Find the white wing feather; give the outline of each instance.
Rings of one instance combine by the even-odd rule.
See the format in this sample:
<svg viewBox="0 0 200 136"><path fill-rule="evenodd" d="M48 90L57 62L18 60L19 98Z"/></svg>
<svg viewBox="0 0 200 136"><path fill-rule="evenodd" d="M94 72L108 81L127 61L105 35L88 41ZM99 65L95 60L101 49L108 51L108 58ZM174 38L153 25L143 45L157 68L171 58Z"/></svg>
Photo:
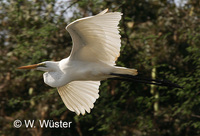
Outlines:
<svg viewBox="0 0 200 136"><path fill-rule="evenodd" d="M100 61L105 63L109 65L115 65L115 62L119 55L121 45L120 34L119 36L118 26L122 13L118 12L114 12L106 13L107 9L100 13L95 16L88 17L79 19L69 24L66 28L72 37L73 45L72 51L70 55L70 59L86 61L98 62Z"/></svg>
<svg viewBox="0 0 200 136"><path fill-rule="evenodd" d="M94 106L94 104L93 104L99 96L99 90L100 81L73 81L61 87L58 87L58 91L64 103L68 109L74 112L79 115L81 113L83 116L85 113L86 110L89 114L90 112L90 108L91 110Z"/></svg>

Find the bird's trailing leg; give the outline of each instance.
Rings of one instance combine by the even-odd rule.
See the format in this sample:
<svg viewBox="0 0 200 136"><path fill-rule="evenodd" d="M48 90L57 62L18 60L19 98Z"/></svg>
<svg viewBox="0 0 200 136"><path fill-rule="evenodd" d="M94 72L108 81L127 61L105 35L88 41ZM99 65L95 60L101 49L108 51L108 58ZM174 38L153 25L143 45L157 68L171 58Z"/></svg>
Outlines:
<svg viewBox="0 0 200 136"><path fill-rule="evenodd" d="M171 83L170 81L155 79L153 79L141 77L138 75L135 76L126 74L120 74L112 73L109 75L116 76L113 78L109 78L112 79L123 80L128 81L132 81L140 83L151 84L157 85L160 86L165 86L175 88L184 88L174 83Z"/></svg>

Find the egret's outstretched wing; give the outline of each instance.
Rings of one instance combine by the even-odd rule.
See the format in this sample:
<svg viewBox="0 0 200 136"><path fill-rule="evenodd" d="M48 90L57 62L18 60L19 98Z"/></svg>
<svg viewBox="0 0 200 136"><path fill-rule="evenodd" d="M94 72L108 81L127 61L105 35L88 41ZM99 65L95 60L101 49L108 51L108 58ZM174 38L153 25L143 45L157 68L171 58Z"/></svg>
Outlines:
<svg viewBox="0 0 200 136"><path fill-rule="evenodd" d="M58 91L64 103L68 109L75 112L79 115L80 113L83 115L84 115L86 110L89 114L90 112L90 108L91 110L94 106L94 104L93 104L99 96L98 91L99 93L98 87L99 89L100 81L73 81L61 87L58 87Z"/></svg>
<svg viewBox="0 0 200 136"><path fill-rule="evenodd" d="M122 13L118 12L114 12L106 13L107 9L94 16L79 19L69 24L66 28L67 30L70 34L72 38L73 42L73 46L72 51L70 55L70 59L73 59L85 61L91 61L96 62L100 61L105 63L109 65L115 65L115 62L119 55L121 45L120 34L119 36L118 26Z"/></svg>

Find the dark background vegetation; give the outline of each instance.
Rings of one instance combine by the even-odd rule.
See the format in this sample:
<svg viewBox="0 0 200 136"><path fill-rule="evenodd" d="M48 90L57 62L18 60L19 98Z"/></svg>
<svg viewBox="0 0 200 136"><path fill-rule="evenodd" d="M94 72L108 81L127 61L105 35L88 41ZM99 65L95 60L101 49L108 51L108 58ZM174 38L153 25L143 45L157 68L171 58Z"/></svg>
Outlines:
<svg viewBox="0 0 200 136"><path fill-rule="evenodd" d="M200 2L197 0L188 0L186 4L178 7L173 0L103 0L68 1L60 4L59 9L56 0L5 0L0 2L0 135L5 136L53 136L57 135L62 136L73 136L77 135L82 136L100 136L104 135L109 136L162 136L191 136L200 135L200 7ZM164 87L158 87L130 82L111 80L103 81L100 90L100 98L96 101L95 106L91 113L84 116L78 116L66 108L56 90L43 83L42 72L36 71L23 71L15 68L24 65L37 63L48 60L60 60L70 54L72 42L69 33L65 30L65 26L76 19L96 14L108 7L110 11L118 11L124 13L120 22L120 31L122 43L121 54L116 65L123 66L137 69L142 76L163 79L167 79L184 87L184 89L176 89ZM15 119L26 120L36 120L73 121L71 128L64 129L60 128L55 129L35 127L37 128L13 128L13 122Z"/></svg>

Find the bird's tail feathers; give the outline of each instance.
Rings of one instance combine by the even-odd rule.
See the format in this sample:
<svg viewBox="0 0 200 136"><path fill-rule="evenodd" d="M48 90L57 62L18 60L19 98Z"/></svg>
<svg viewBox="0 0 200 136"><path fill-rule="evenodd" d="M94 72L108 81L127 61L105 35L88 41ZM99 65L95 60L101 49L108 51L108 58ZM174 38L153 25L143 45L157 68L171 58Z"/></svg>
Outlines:
<svg viewBox="0 0 200 136"><path fill-rule="evenodd" d="M152 84L160 86L165 86L175 88L184 88L176 84L166 80L155 79L140 77L138 74L137 70L135 69L131 69L120 67L118 67L113 71L114 72L109 74L113 76L112 77L111 79L124 80L128 81L132 81L140 83Z"/></svg>
<svg viewBox="0 0 200 136"><path fill-rule="evenodd" d="M115 67L115 68L112 73L114 73L120 75L129 75L136 76L138 73L136 69L131 69L123 67Z"/></svg>

